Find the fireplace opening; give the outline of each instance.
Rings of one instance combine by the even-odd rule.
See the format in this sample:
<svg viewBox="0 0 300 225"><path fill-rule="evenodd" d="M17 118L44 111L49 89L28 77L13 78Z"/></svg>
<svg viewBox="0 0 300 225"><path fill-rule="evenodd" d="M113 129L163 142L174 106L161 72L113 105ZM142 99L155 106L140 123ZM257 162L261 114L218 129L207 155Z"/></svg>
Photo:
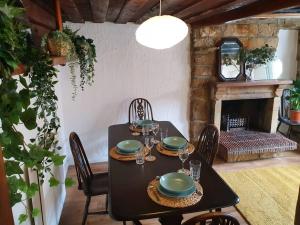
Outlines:
<svg viewBox="0 0 300 225"><path fill-rule="evenodd" d="M245 130L262 131L269 132L268 123L269 125L270 115L268 106L269 104L267 103L273 99L269 99L264 98L262 99L255 99L233 100L228 100L222 101L221 116L221 130L225 131L234 130Z"/></svg>

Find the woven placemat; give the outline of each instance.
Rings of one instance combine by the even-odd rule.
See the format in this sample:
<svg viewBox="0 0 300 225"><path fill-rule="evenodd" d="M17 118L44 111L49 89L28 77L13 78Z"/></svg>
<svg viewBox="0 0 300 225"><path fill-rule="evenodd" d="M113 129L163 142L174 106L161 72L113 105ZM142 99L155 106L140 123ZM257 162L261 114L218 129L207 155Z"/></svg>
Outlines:
<svg viewBox="0 0 300 225"><path fill-rule="evenodd" d="M111 148L109 152L110 156L114 159L122 161L131 161L136 160L136 158L135 154L129 155L124 155L117 152L117 148L116 146L112 148ZM149 154L149 150L148 148L144 148L144 155L147 156L145 155Z"/></svg>
<svg viewBox="0 0 300 225"><path fill-rule="evenodd" d="M203 195L203 189L201 185L197 182L195 182L195 187L196 185L197 192L194 193L187 197L182 197L174 198L165 196L160 193L157 189L160 180L154 179L149 184L147 188L147 193L151 200L160 205L169 207L174 208L182 208L194 205L198 203L201 199Z"/></svg>
<svg viewBox="0 0 300 225"><path fill-rule="evenodd" d="M137 132L142 133L142 128L140 127L136 127L135 129L131 123L129 126L130 131L135 132Z"/></svg>
<svg viewBox="0 0 300 225"><path fill-rule="evenodd" d="M176 156L176 157L178 156L178 152L176 151L169 150L163 147L162 144L163 143L158 143L156 147L157 151L161 153L162 154L169 156ZM194 145L193 145L190 143L188 143L187 149L188 147L189 154L193 153L195 149Z"/></svg>

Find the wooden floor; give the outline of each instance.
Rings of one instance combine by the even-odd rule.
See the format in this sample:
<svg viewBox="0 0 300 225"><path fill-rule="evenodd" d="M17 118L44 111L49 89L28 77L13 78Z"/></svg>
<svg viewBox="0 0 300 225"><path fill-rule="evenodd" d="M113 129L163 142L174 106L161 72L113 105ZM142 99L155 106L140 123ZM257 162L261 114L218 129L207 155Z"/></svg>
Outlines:
<svg viewBox="0 0 300 225"><path fill-rule="evenodd" d="M293 153L287 153L285 157L269 159L250 161L246 162L230 163L226 163L220 159L216 159L213 167L218 171L234 171L244 169L253 168L274 166L279 165L283 165L300 164L300 155L297 151ZM85 197L83 193L77 190L77 186L67 189L67 195L62 214L60 222L60 225L77 225L81 224L83 210L85 202ZM113 220L107 215L92 215L88 216L87 225L113 225L122 224L122 222ZM99 210L104 209L105 197L94 197L91 203L90 210ZM238 219L242 225L248 224L242 217L234 207L230 207L221 211L229 213ZM98 172L107 171L107 163L100 163L98 164L93 164L92 167L93 171ZM156 225L160 224L157 219L152 219L150 220L143 220L141 224L148 225ZM70 167L67 175L76 179L76 175L74 167ZM190 214L184 215L184 219L189 218L200 213ZM127 222L127 224L132 224L131 222Z"/></svg>

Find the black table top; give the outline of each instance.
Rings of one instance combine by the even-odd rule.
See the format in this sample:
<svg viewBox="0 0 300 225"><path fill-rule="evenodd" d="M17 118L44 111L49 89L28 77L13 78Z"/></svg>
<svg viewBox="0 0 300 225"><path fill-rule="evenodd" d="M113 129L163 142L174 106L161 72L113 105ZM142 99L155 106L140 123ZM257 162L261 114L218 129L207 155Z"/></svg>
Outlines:
<svg viewBox="0 0 300 225"><path fill-rule="evenodd" d="M109 212L111 216L117 220L123 220L127 221L168 216L219 208L222 208L235 205L239 202L239 198L215 171L213 168L203 162L201 168L200 183L203 188L203 196L199 203L193 206L184 208L171 208L158 205L149 198L147 192L147 186L149 182L157 176L176 171L181 168L181 162L178 157L172 157L163 155L156 151L155 146L151 152L158 158L153 162L147 162L146 160L144 165L138 165L133 161L119 161L109 157ZM136 139L143 142L143 136L132 136L127 124L121 124L109 126L108 142L109 149L113 147L120 141L128 139ZM168 136L183 136L170 122L164 121L160 121L160 128L168 128Z"/></svg>

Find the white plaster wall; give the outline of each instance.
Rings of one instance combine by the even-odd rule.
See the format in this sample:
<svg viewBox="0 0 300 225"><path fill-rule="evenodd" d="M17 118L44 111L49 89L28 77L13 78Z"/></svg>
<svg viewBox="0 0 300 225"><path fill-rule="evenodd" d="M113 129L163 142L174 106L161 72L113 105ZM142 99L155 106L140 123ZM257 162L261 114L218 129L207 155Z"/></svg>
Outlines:
<svg viewBox="0 0 300 225"><path fill-rule="evenodd" d="M274 67L274 62L271 62L258 68L253 71L254 78L255 80L276 79L281 79L292 80L296 79L297 63L297 58L296 60L297 55L298 35L298 30L286 30L280 29L278 35L278 43L277 48L275 54L275 61L279 59L282 63L282 71L280 75L278 68Z"/></svg>
<svg viewBox="0 0 300 225"><path fill-rule="evenodd" d="M280 79L289 79L293 80L296 79L297 65L297 57L298 35L298 30L280 30L278 35L279 39L278 46L276 51L276 55L282 62L283 67L282 68L282 73L279 78Z"/></svg>
<svg viewBox="0 0 300 225"><path fill-rule="evenodd" d="M155 120L166 120L171 121L188 139L188 103L190 76L190 65L189 36L175 47L165 50L153 50L142 46L135 41L135 31L138 25L130 24L123 25L110 23L96 24L91 23L81 24L66 23L74 30L79 29L79 33L93 39L96 46L97 58L95 82L92 87L87 87L85 91L78 94L74 102L71 97L72 89L70 81L70 73L68 67L61 67L61 73L59 76L59 85L61 90L59 96L59 103L61 112L62 138L61 140L65 149L69 149L68 136L71 131L75 131L79 134L84 146L90 162L107 161L108 127L113 124L124 123L128 122L128 109L130 101L137 97L145 97L151 102L153 109Z"/></svg>

